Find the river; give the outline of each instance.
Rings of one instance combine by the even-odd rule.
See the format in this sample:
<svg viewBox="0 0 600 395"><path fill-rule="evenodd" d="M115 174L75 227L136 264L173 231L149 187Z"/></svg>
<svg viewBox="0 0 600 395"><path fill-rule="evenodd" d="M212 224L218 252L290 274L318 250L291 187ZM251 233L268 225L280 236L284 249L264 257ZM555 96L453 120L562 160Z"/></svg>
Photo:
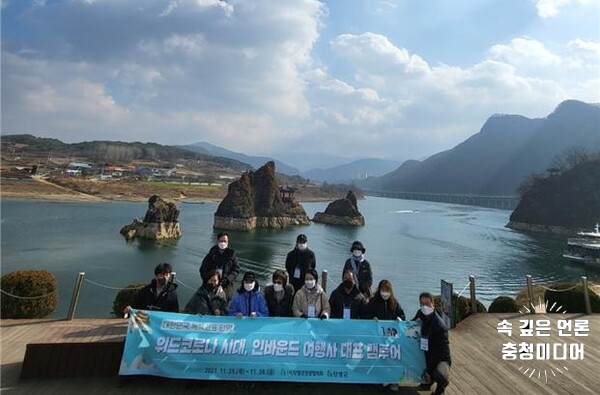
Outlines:
<svg viewBox="0 0 600 395"><path fill-rule="evenodd" d="M328 292L341 281L341 271L352 241L361 240L366 248L366 257L372 264L375 284L384 277L392 281L396 295L407 314L411 316L418 307L418 294L425 290L439 294L441 278L452 282L457 293L463 290L470 274L476 277L478 298L487 306L498 295L513 295L525 285L525 275L532 275L534 283L562 280L577 281L585 274L592 282L600 278L599 271L566 263L561 256L565 243L565 237L527 234L505 228L511 211L428 202L369 197L359 202L359 207L365 218L366 226L359 228L346 228L317 224L280 230L259 230L252 232L230 232L230 246L236 250L244 270L256 270L262 284L269 282L272 270L284 267L286 253L293 248L297 233L307 233L309 246L317 255L317 271L327 270L329 274ZM2 274L21 269L45 269L55 273L59 284L59 306L53 317L66 317L74 282L78 272L86 272L77 310L76 317L105 317L110 315L117 289L134 282L147 282L152 278L154 266L164 261L174 265L180 283L178 291L181 306L185 305L200 282L198 270L201 260L215 241L212 220L217 204L180 204L181 240L163 243L135 242L127 243L119 233L121 227L131 222L134 217L144 217L147 203L117 202L58 202L2 199L1 204L1 264ZM310 217L326 208L326 203L303 203L304 207Z"/></svg>

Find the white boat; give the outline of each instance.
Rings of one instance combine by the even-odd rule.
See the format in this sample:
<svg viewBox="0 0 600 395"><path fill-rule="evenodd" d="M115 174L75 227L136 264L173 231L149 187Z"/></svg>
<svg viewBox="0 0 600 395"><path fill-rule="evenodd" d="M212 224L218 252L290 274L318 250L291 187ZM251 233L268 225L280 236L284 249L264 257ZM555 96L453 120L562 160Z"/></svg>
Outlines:
<svg viewBox="0 0 600 395"><path fill-rule="evenodd" d="M600 268L600 225L597 223L593 232L578 232L576 238L569 238L567 242L567 249L562 256L571 261L595 267Z"/></svg>

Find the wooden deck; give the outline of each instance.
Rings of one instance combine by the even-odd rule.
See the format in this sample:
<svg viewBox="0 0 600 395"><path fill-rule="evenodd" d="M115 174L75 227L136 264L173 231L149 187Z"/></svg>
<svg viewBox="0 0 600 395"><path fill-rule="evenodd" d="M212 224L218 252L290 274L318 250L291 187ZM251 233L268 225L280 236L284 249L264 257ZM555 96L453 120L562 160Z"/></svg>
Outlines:
<svg viewBox="0 0 600 395"><path fill-rule="evenodd" d="M450 376L451 383L446 394L596 394L600 383L600 315L589 316L570 314L561 315L479 314L460 323L450 333L451 349L453 361ZM302 394L311 395L347 395L350 390L355 395L391 392L381 386L369 385L301 384L289 383L257 384L253 390L247 389L230 382L192 382L146 377L134 378L124 387L119 387L119 377L96 377L19 379L27 343L73 343L122 342L125 331L124 320L112 319L77 319L72 321L54 320L2 320L0 326L1 356L1 392L9 394L104 394L108 393L147 394L181 393L232 394L260 393L277 394L286 392L290 395ZM539 337L527 338L518 336L519 319L550 319L553 324L551 343L565 341L584 344L584 360L572 361L519 361L511 362L502 360L502 343L509 342L542 343ZM559 319L588 319L590 332L588 337L558 338L555 322ZM497 325L503 318L514 324L512 338L497 333ZM400 394L428 394L431 392L416 388L401 388ZM533 376L529 377L532 369L536 369ZM545 381L544 370L549 377ZM522 374L528 368L527 375Z"/></svg>

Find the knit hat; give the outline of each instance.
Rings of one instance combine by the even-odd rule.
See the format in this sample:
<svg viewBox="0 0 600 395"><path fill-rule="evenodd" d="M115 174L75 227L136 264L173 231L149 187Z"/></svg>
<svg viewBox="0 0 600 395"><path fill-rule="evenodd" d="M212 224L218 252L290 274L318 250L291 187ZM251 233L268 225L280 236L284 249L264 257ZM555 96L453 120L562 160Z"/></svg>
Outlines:
<svg viewBox="0 0 600 395"><path fill-rule="evenodd" d="M304 234L299 234L296 239L297 243L307 243L307 236Z"/></svg>
<svg viewBox="0 0 600 395"><path fill-rule="evenodd" d="M246 271L243 277L242 283L243 282L246 280L256 281L256 278L255 273L251 271Z"/></svg>
<svg viewBox="0 0 600 395"><path fill-rule="evenodd" d="M351 246L350 251L351 252L358 249L359 250L361 250L363 254L364 254L366 250L363 246L363 244L359 241L354 241Z"/></svg>

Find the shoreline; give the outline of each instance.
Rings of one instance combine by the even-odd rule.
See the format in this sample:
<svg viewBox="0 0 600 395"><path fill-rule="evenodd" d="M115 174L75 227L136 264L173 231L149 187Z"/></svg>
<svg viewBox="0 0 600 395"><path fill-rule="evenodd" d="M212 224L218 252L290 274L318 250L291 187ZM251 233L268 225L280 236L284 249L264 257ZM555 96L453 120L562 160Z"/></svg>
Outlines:
<svg viewBox="0 0 600 395"><path fill-rule="evenodd" d="M124 196L102 196L66 194L42 194L30 192L18 193L20 192L6 192L2 191L0 194L0 201L5 199L22 200L31 200L51 202L79 202L83 203L88 202L147 202L149 197L135 196L126 197ZM189 197L171 198L165 197L164 200L184 204L195 204L220 203L222 199L213 198ZM299 203L331 202L331 199L318 198L299 200Z"/></svg>

